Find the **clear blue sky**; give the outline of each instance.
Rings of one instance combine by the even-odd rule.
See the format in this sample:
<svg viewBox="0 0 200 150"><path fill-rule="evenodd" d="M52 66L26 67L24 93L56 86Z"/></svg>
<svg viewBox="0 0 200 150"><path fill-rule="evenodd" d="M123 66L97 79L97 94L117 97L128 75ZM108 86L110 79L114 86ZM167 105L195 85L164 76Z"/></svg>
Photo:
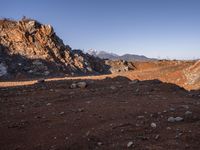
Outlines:
<svg viewBox="0 0 200 150"><path fill-rule="evenodd" d="M0 12L0 17L6 17L14 19L20 19L24 15L36 19L45 24L51 24L54 28L58 36L59 36L63 39L64 43L69 45L73 48L78 48L86 50L92 48L98 50L103 50L120 54L128 53L145 55L149 57L174 58L182 58L186 59L195 58L200 58L200 0L0 0L1 7Z"/></svg>

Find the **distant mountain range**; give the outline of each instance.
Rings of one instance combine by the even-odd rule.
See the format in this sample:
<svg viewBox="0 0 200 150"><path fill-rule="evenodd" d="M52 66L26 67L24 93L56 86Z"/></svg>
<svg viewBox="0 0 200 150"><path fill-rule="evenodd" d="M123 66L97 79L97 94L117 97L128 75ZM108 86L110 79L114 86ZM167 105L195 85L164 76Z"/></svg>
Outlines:
<svg viewBox="0 0 200 150"><path fill-rule="evenodd" d="M96 57L98 57L102 59L118 60L134 61L149 61L154 60L156 59L149 58L145 56L141 55L127 54L121 55L121 56L114 53L110 53L105 51L99 51L91 49L87 51L87 53Z"/></svg>

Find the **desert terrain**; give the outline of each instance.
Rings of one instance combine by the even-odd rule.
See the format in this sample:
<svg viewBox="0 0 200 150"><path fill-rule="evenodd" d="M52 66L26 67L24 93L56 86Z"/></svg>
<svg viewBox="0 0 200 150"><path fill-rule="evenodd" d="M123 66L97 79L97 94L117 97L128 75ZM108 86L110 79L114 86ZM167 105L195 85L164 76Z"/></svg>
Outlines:
<svg viewBox="0 0 200 150"><path fill-rule="evenodd" d="M106 150L110 149L159 150L196 150L200 149L200 60L155 60L143 61L105 60L86 54L79 50L73 50L58 37L50 25L44 25L34 20L27 19L16 21L5 19L0 21L1 28L0 37L0 118L0 150L92 150L99 149Z"/></svg>
<svg viewBox="0 0 200 150"><path fill-rule="evenodd" d="M0 143L2 150L15 149L23 149L25 150L44 149L58 150L71 149L145 149L150 150L179 149L199 149L200 127L200 90L192 90L190 85L185 84L185 78L179 75L181 68L193 64L193 62L185 62L181 65L173 67L175 62L140 63L135 65L140 69L133 71L108 75L77 77L50 78L43 81L33 80L17 82L0 82L1 107L0 116L1 120L0 129L1 136ZM81 82L86 82L88 86L80 88L70 87L74 83L78 83ZM180 117L180 121L169 120L170 117Z"/></svg>

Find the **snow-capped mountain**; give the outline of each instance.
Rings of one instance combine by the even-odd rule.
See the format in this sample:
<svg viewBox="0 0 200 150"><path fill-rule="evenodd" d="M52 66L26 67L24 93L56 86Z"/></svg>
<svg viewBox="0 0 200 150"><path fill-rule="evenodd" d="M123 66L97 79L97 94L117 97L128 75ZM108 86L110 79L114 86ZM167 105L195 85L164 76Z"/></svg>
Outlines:
<svg viewBox="0 0 200 150"><path fill-rule="evenodd" d="M98 57L102 59L118 60L134 61L147 61L152 60L152 59L142 55L126 54L120 56L114 53L112 53L104 51L99 51L92 49L91 49L87 51L87 53L96 57Z"/></svg>

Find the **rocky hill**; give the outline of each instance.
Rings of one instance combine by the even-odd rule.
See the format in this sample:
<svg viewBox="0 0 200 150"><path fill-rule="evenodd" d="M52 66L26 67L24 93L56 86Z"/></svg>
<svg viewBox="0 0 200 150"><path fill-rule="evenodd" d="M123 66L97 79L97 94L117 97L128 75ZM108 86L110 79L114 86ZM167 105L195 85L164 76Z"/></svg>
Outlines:
<svg viewBox="0 0 200 150"><path fill-rule="evenodd" d="M64 44L62 40L57 36L52 26L50 25L44 25L35 20L31 19L24 18L24 19L17 21L6 19L0 20L0 77L25 76L23 75L33 76L37 75L39 76L44 75L46 76L58 74L69 74L67 75L76 74L96 74L106 72L106 66L103 60L96 58L87 54L82 53L82 51L76 50L73 51L69 46Z"/></svg>

